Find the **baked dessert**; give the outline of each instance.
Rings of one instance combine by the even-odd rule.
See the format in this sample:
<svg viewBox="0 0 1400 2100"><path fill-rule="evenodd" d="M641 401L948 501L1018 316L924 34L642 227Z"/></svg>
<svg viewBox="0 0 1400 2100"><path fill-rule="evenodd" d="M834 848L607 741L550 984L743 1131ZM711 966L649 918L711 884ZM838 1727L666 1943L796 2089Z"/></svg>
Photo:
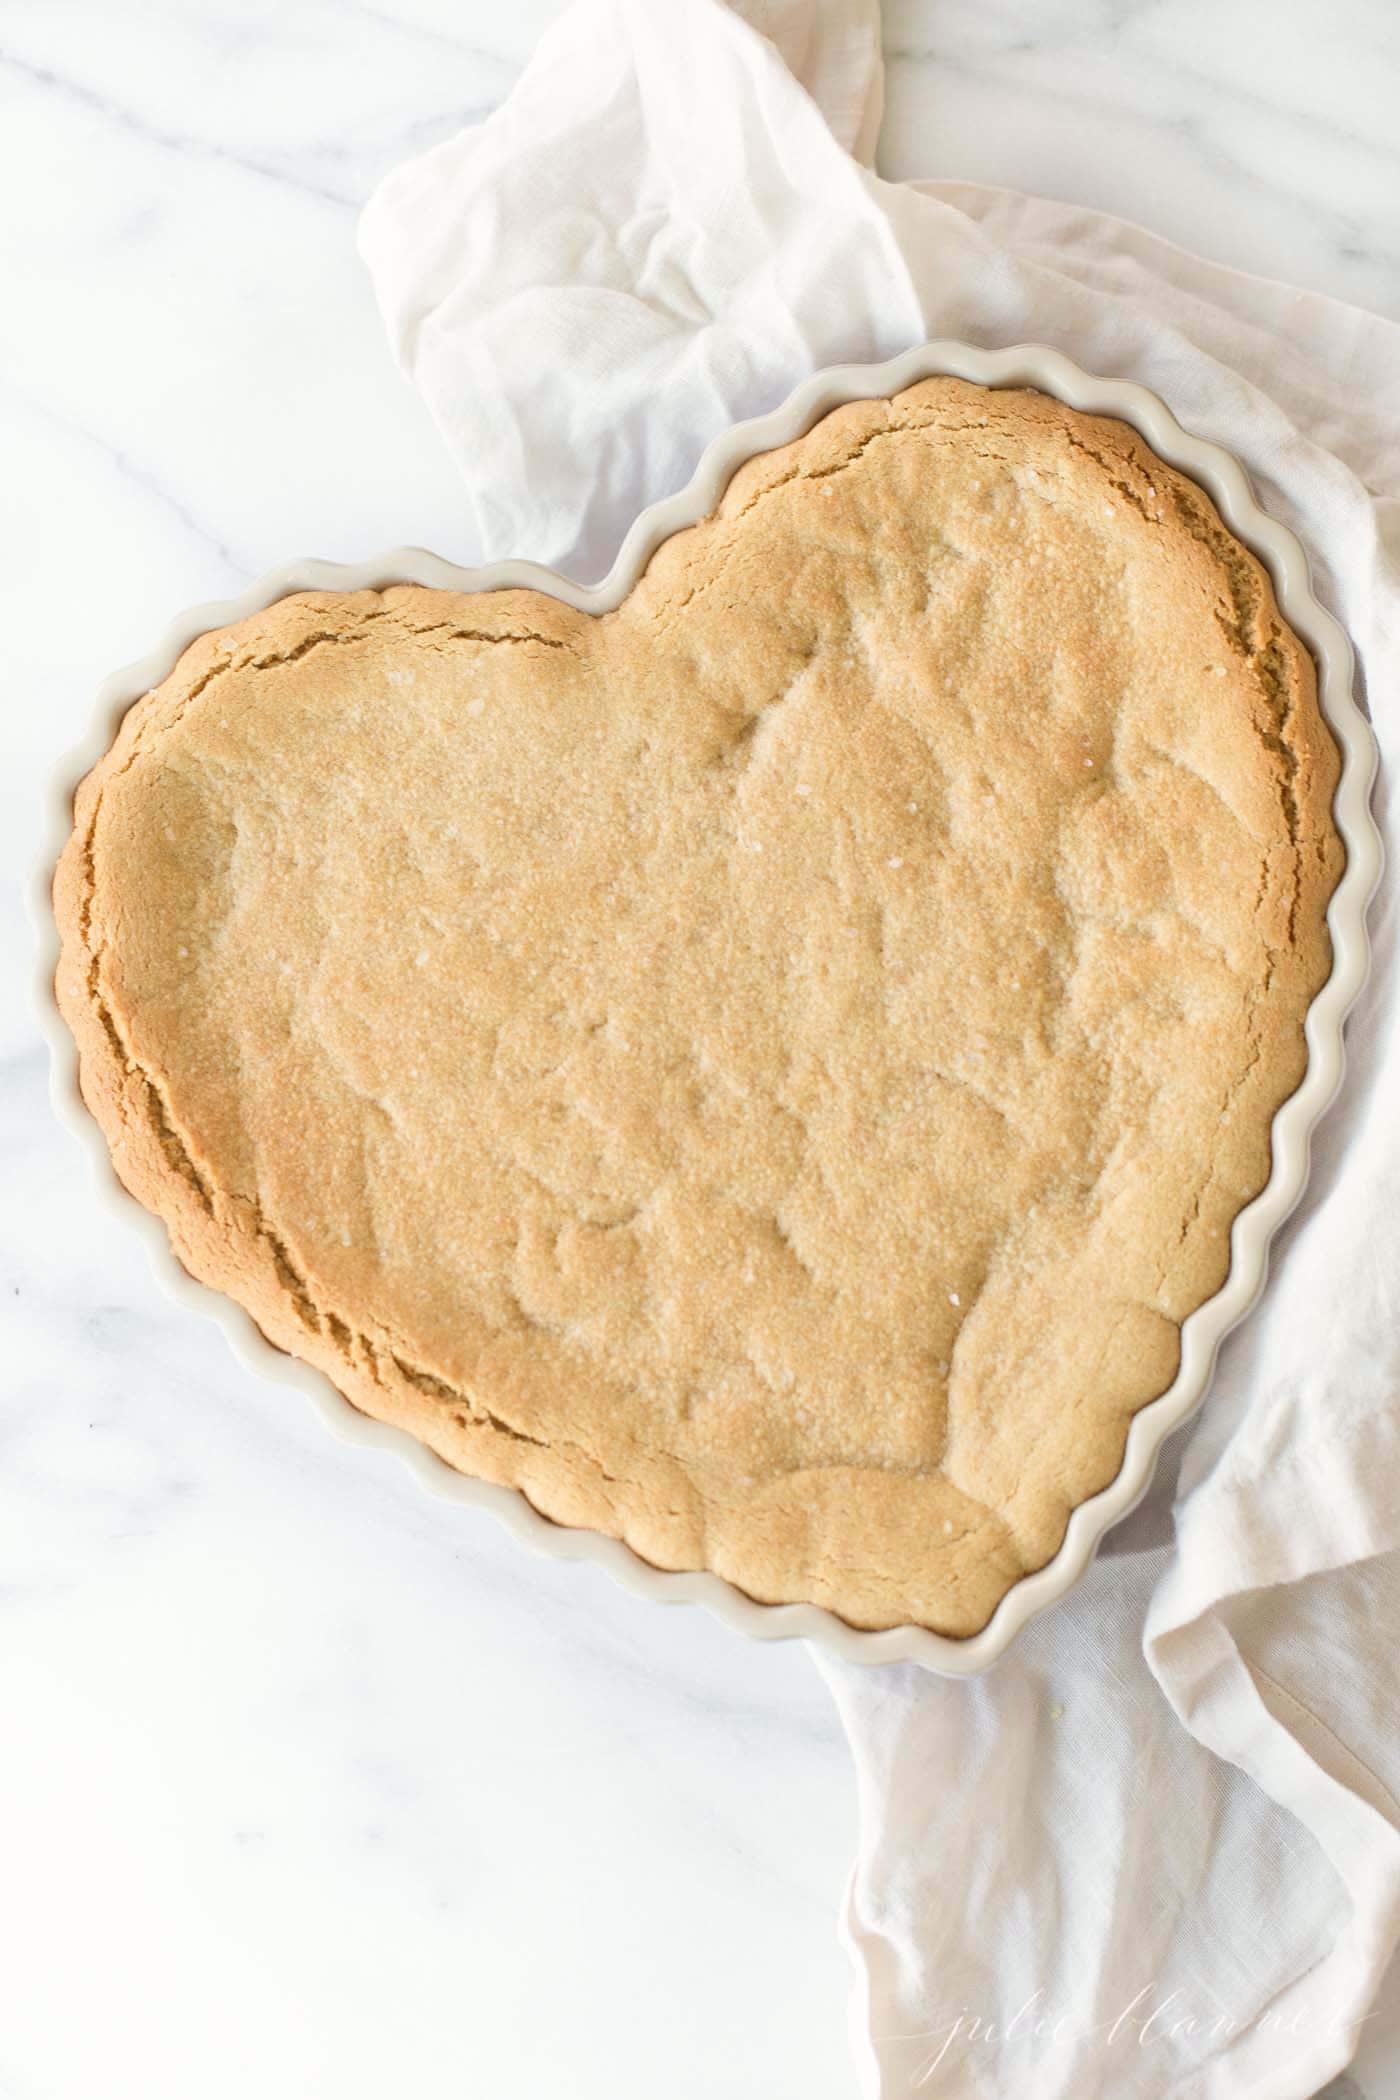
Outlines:
<svg viewBox="0 0 1400 2100"><path fill-rule="evenodd" d="M1174 1378L1181 1323L1226 1277L1231 1219L1268 1179L1271 1117L1305 1070L1304 1012L1330 967L1324 911L1343 859L1329 810L1338 767L1306 650L1280 617L1267 577L1199 490L1124 426L1035 395L933 378L887 400L848 406L736 474L714 516L666 541L619 610L592 618L532 591L303 593L193 643L82 784L54 892L63 941L56 994L79 1047L82 1090L127 1189L164 1219L183 1265L243 1304L273 1343L321 1368L359 1410L407 1428L457 1469L517 1487L549 1519L618 1536L659 1568L711 1568L759 1600L814 1600L861 1628L911 1623L966 1637L1061 1543L1069 1512L1116 1474L1130 1417Z"/></svg>

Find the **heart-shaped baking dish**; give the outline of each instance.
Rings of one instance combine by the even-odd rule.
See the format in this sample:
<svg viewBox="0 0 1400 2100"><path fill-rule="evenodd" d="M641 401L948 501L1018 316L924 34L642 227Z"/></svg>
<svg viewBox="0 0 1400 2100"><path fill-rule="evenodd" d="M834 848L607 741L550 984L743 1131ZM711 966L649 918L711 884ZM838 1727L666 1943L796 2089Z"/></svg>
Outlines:
<svg viewBox="0 0 1400 2100"><path fill-rule="evenodd" d="M1345 635L1312 596L1303 552L1293 535L1259 509L1241 468L1226 453L1183 432L1160 401L1138 386L1093 378L1053 351L1032 346L991 353L944 342L927 346L877 368L843 368L816 376L770 416L739 426L711 446L689 488L639 518L605 583L587 590L527 563L509 563L470 573L417 550L398 551L358 566L304 562L273 572L231 603L199 608L175 623L153 655L108 682L90 740L61 767L54 788L50 852L40 872L36 907L44 938L39 999L53 1046L54 1093L59 1110L89 1145L104 1189L145 1233L159 1276L174 1292L216 1313L242 1357L256 1369L302 1385L336 1433L399 1451L435 1492L491 1509L529 1542L558 1556L593 1558L629 1586L664 1601L700 1601L726 1621L759 1637L809 1637L853 1660L913 1660L936 1670L962 1674L980 1669L1000 1653L1026 1619L1062 1595L1084 1569L1104 1531L1143 1494L1163 1439L1201 1403L1220 1338L1251 1306L1263 1285L1271 1236L1303 1190L1309 1131L1341 1081L1343 1019L1367 972L1365 909L1379 872L1380 848L1367 800L1376 757L1368 728L1352 697L1352 661ZM1326 912L1332 970L1306 1011L1306 1074L1272 1120L1270 1176L1261 1192L1233 1215L1228 1273L1224 1285L1183 1320L1175 1375L1167 1389L1131 1414L1121 1465L1108 1486L1073 1505L1054 1556L1010 1584L983 1625L959 1639L912 1624L863 1629L812 1603L761 1602L715 1572L657 1567L617 1538L589 1528L588 1501L554 1493L555 1521L539 1515L523 1491L459 1473L403 1432L354 1409L320 1372L273 1347L239 1304L196 1283L173 1257L164 1225L129 1199L112 1172L107 1143L82 1102L72 1040L54 1004L53 985L59 950L50 901L55 864L71 829L74 789L112 744L125 711L169 674L189 644L300 593L376 591L404 583L463 594L529 588L585 614L608 614L623 604L663 542L709 515L741 464L801 436L829 411L844 404L890 396L937 374L987 387L1032 389L1083 412L1114 417L1136 429L1156 455L1207 490L1230 531L1257 555L1270 575L1279 610L1315 660L1321 709L1341 759L1331 814L1347 858ZM327 1348L374 1370L375 1348L412 1405L417 1392L426 1411L456 1403L455 1421L467 1435L498 1435L547 1453L549 1444L489 1410L380 1338L374 1349L323 1306L306 1298L299 1317ZM294 1301L304 1292L301 1272L282 1239L259 1218L256 1232L277 1287ZM900 1392L888 1392L890 1455L877 1462L897 1472L918 1463L921 1426L900 1430ZM770 1298L783 1296L781 1263L792 1264L792 1290L802 1289L800 1270L811 1271L782 1217L765 1221L780 1246L763 1254L775 1267ZM594 1235L569 1259L596 1275L616 1258L599 1252L605 1234L633 1221L622 1213L583 1219L577 1232ZM753 1435L754 1413L717 1389L700 1397L731 1441ZM141 1072L140 1081L156 1104L156 1140L187 1182L201 1179ZM281 665L332 639L316 631L287 630L291 654L257 660ZM1150 1308L1121 1346L1151 1351L1161 1316ZM1106 486L1110 516L1119 498L1140 508L1158 498L1149 478L1149 498L1126 481ZM534 1311L511 1289L517 1321L542 1333L570 1332ZM732 740L747 765L760 738L741 712ZM732 756L726 730L696 764L727 766ZM873 765L898 770L899 758L885 724ZM553 635L507 633L502 638L562 650L569 645ZM500 1368L505 1359L485 1328L476 1360ZM784 696L797 687L805 664L775 667ZM1091 770L1100 761L1087 734L1071 760ZM754 1256L741 1237L734 1244L748 1282ZM108 1015L103 1018L121 1063L129 1052ZM963 1072L949 1081L976 1101L976 1083ZM512 1371L514 1396L530 1400L530 1385ZM812 556L814 562L841 558L836 543ZM477 645L498 637L473 631L456 637ZM877 646L899 653L898 627ZM782 1348L756 1371L770 1380ZM562 1239L557 1235L548 1260L558 1269ZM737 842L760 853L764 841L756 835ZM515 1219L515 1258L521 1256L521 1223ZM897 871L904 863L897 852L882 864ZM352 1083L361 1098L368 1083L361 1072ZM211 659L210 677L222 675L223 659ZM601 1008L594 1034L610 1026ZM971 1503L948 1502L960 1518ZM389 680L414 676L389 669Z"/></svg>

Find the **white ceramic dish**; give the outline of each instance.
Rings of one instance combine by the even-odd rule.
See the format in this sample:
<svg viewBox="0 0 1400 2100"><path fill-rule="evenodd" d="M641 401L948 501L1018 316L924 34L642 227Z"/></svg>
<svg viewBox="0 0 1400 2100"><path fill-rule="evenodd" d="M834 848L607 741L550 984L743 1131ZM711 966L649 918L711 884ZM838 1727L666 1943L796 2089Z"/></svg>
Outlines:
<svg viewBox="0 0 1400 2100"><path fill-rule="evenodd" d="M1202 1403L1222 1337L1250 1310L1265 1282L1271 1237L1296 1203L1306 1182L1310 1132L1337 1090L1343 1071L1343 1020L1368 974L1365 910L1378 878L1382 849L1368 806L1377 753L1354 698L1352 654L1346 635L1313 597L1304 552L1294 535L1259 509L1242 468L1226 452L1185 432L1158 398L1138 385L1093 377L1050 348L1026 346L991 352L945 341L920 347L883 365L839 367L813 376L773 413L735 426L711 444L689 486L636 519L606 580L588 589L527 561L466 570L419 549L400 549L352 566L306 559L272 571L232 600L193 608L174 621L152 653L106 682L89 735L53 777L48 837L33 900L40 938L38 1005L52 1049L52 1090L57 1109L88 1149L101 1193L144 1237L160 1280L177 1299L218 1319L240 1357L254 1371L300 1387L335 1435L399 1454L433 1493L491 1512L523 1541L558 1558L593 1560L630 1589L661 1601L700 1603L728 1624L759 1639L808 1638L845 1658L865 1662L904 1660L958 1676L982 1670L1001 1653L1028 1619L1062 1597L1085 1570L1105 1532L1141 1499L1164 1439ZM200 634L251 615L291 592L307 589L350 590L407 582L470 591L527 585L594 614L619 604L662 539L706 515L741 462L803 434L822 414L846 401L890 394L940 372L993 386L1029 385L1082 410L1115 416L1133 425L1157 452L1207 489L1230 528L1259 555L1272 578L1282 611L1316 658L1322 707L1342 753L1342 772L1334 807L1348 862L1327 914L1334 952L1333 971L1306 1016L1309 1062L1303 1083L1273 1119L1273 1168L1266 1188L1234 1220L1230 1270L1223 1288L1184 1322L1179 1373L1170 1388L1133 1417L1120 1473L1105 1490L1073 1510L1061 1548L1045 1567L1015 1584L979 1635L956 1641L914 1626L862 1632L815 1605L760 1605L715 1574L657 1571L618 1541L556 1525L536 1513L519 1492L460 1476L405 1434L362 1416L317 1372L272 1347L239 1305L192 1280L174 1259L163 1225L128 1196L115 1177L102 1134L80 1101L75 1048L51 995L58 943L49 899L53 867L71 829L73 790L107 748L127 707L169 673L180 653Z"/></svg>

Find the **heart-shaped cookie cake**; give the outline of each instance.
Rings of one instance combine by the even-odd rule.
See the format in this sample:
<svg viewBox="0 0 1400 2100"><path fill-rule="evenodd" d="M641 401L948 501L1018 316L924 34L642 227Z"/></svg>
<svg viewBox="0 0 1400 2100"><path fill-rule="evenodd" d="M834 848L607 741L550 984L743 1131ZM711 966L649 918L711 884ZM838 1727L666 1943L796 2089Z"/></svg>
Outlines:
<svg viewBox="0 0 1400 2100"><path fill-rule="evenodd" d="M82 1088L128 1190L166 1221L178 1258L367 1413L407 1428L458 1469L517 1487L549 1519L617 1536L659 1568L711 1568L759 1600L813 1600L862 1628L914 1622L959 1637L981 1629L1010 1585L1054 1556L1071 1510L1116 1474L1130 1416L1174 1379L1181 1323L1226 1277L1231 1220L1268 1178L1271 1116L1305 1071L1304 1012L1330 967L1324 911L1343 859L1329 810L1338 767L1305 649L1282 620L1265 573L1197 489L1126 428L1035 394L938 379L827 415L804 439L745 465L710 519L667 540L617 611L592 617L533 591L302 593L197 642L139 703L81 790L54 894L64 939L56 992L80 1048Z"/></svg>

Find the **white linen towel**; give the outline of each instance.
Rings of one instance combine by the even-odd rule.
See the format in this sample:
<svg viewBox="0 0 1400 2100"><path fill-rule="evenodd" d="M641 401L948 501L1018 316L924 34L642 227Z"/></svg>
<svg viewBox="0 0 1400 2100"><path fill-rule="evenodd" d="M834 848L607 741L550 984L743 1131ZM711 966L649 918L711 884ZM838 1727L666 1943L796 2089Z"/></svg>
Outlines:
<svg viewBox="0 0 1400 2100"><path fill-rule="evenodd" d="M862 1832L844 1919L856 1971L852 2029L862 2092L1052 2100L1307 2100L1350 2058L1400 1929L1400 1318L1400 1070L1393 882L1373 909L1374 978L1348 1029L1350 1076L1319 1134L1307 1201L1281 1238L1264 1304L1226 1347L1207 1409L1169 1450L1153 1493L1068 1601L1035 1624L990 1675L970 1684L820 1661L845 1719L857 1768ZM1295 526L1311 551L1318 587L1356 641L1384 762L1400 755L1400 328L1331 301L1214 267L1103 215L964 184L887 185L868 168L881 106L876 0L667 0L578 0L553 26L503 109L387 178L365 209L360 238L398 358L425 397L465 475L478 559L525 554L591 580L604 572L636 510L685 483L705 442L731 421L772 407L817 366L887 356L927 337L1051 342L1094 371L1145 381L1195 430L1242 456L1266 505ZM1377 806L1396 863L1395 816L1384 766Z"/></svg>

